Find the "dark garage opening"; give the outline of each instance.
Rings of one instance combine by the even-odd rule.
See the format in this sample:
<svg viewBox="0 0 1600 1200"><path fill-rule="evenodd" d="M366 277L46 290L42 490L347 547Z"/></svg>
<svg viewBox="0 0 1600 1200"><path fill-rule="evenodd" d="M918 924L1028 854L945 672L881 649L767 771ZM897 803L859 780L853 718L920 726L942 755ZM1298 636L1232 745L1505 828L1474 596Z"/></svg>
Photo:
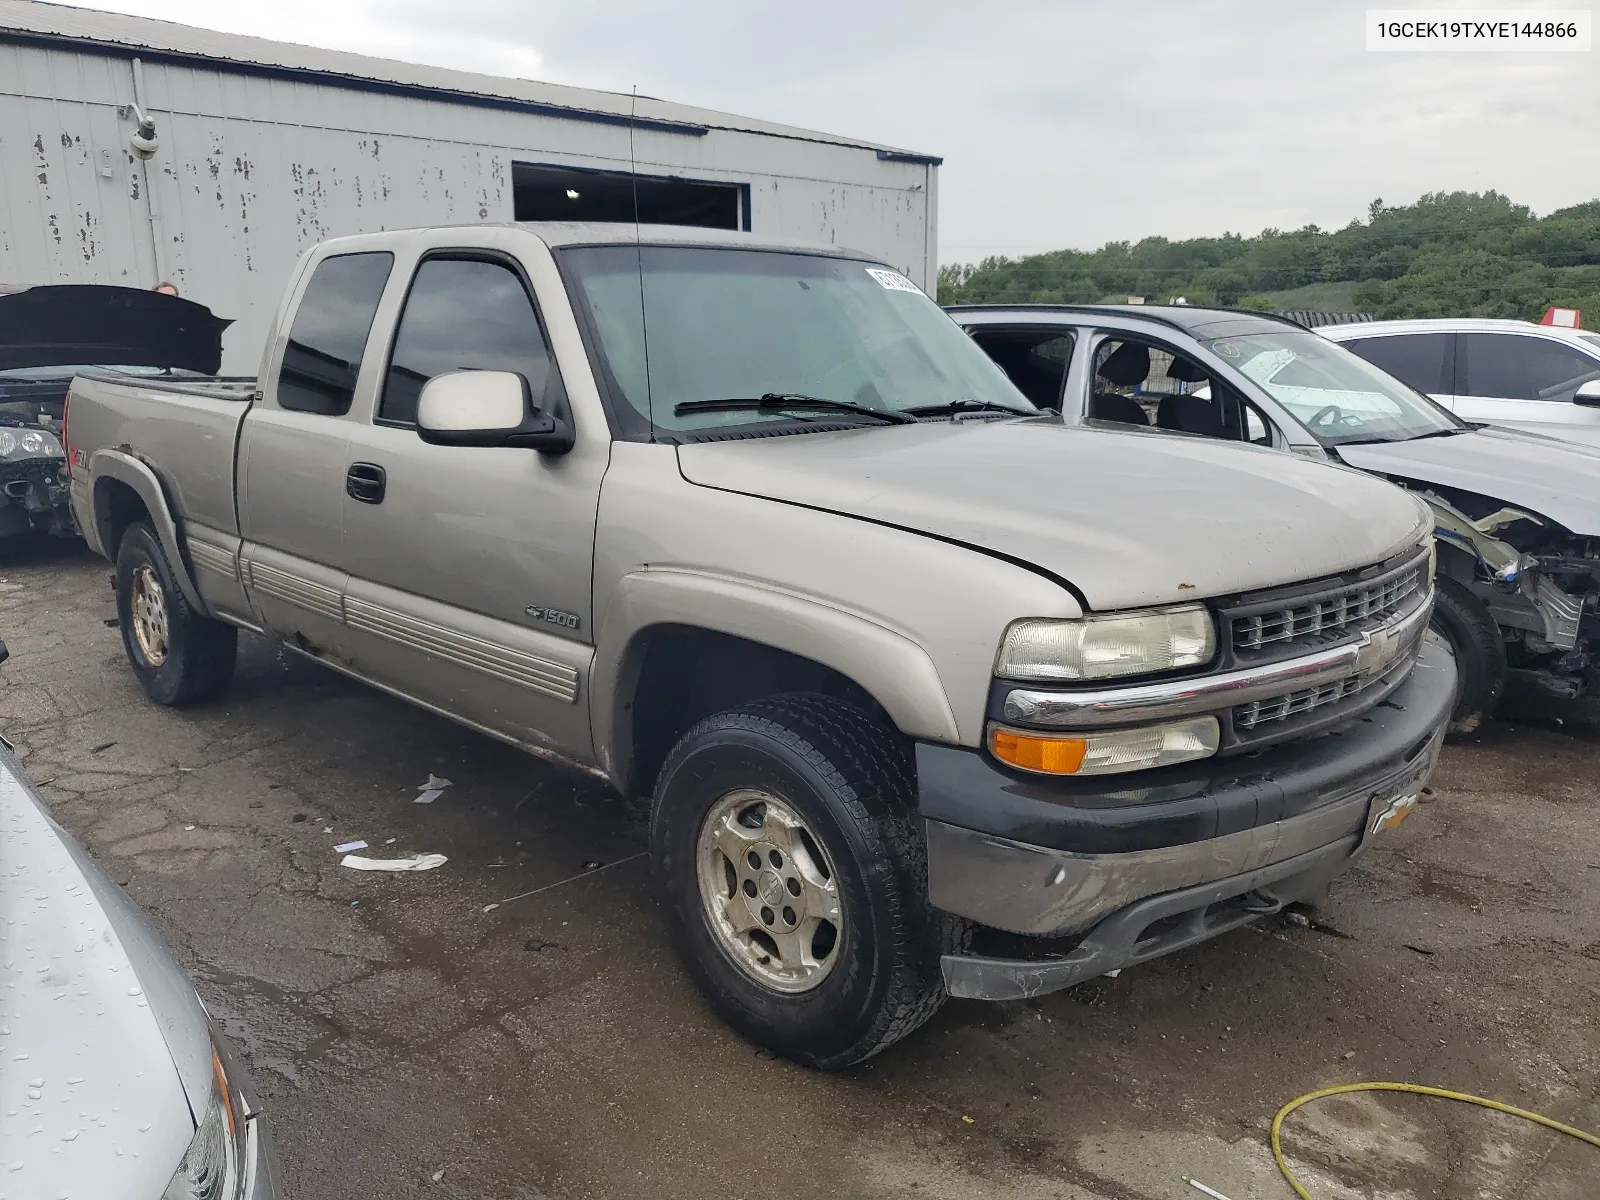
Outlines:
<svg viewBox="0 0 1600 1200"><path fill-rule="evenodd" d="M748 227L744 222L746 186L645 175L635 178L628 173L513 163L514 215L517 221L562 221L634 222L634 194L637 187L638 220L643 223L685 225L735 230Z"/></svg>

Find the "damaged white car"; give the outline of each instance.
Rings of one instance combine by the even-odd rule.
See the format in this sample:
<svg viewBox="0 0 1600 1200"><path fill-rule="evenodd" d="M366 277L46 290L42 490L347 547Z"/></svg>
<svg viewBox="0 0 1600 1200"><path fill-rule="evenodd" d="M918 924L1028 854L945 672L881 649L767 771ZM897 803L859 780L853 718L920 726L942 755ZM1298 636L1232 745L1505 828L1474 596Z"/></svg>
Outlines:
<svg viewBox="0 0 1600 1200"><path fill-rule="evenodd" d="M1059 409L1067 422L1202 436L1326 458L1387 479L1425 498L1435 512L1439 578L1433 625L1455 649L1461 679L1451 727L1457 736L1471 731L1493 712L1511 673L1519 673L1547 693L1571 698L1600 689L1600 449L1467 421L1330 340L1279 317L1194 307L1018 305L956 308L951 314L1036 404ZM1335 614L1309 608L1290 615L1294 632L1312 631Z"/></svg>

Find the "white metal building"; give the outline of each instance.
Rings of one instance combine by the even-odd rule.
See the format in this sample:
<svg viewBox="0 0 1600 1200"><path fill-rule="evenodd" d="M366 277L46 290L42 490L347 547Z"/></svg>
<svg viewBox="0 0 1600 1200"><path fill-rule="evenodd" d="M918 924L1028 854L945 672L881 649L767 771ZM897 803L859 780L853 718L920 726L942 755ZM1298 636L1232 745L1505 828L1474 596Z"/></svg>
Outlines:
<svg viewBox="0 0 1600 1200"><path fill-rule="evenodd" d="M420 225L524 219L633 220L634 168L642 219L735 228L834 242L883 257L930 291L936 280L936 157L646 98L440 69L27 0L0 0L0 283L96 282L148 287L163 279L235 323L226 336L225 372L253 373L273 308L295 258L309 244L327 236ZM141 114L154 123L155 149L147 158L133 152Z"/></svg>

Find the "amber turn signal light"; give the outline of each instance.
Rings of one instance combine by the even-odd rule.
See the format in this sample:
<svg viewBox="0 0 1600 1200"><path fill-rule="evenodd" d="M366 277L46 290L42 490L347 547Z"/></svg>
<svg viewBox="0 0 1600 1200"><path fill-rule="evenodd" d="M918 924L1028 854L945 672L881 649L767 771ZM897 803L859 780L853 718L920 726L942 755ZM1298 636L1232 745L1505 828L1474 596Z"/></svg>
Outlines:
<svg viewBox="0 0 1600 1200"><path fill-rule="evenodd" d="M991 751L1000 761L1027 771L1054 774L1074 774L1082 767L1088 744L1085 739L1054 736L1037 736L1008 729L996 728L991 731Z"/></svg>

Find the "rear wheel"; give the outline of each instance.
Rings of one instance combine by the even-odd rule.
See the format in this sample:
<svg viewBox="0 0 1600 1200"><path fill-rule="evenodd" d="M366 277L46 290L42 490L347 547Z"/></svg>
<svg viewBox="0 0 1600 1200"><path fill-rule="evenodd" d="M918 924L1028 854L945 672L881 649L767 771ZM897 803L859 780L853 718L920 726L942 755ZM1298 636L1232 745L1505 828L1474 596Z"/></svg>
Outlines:
<svg viewBox="0 0 1600 1200"><path fill-rule="evenodd" d="M1431 626L1449 642L1454 652L1458 674L1457 694L1447 733L1450 740L1458 740L1471 733L1494 714L1507 680L1507 663L1504 642L1499 629L1488 609L1464 584L1452 578L1441 577L1436 580L1436 600Z"/></svg>
<svg viewBox="0 0 1600 1200"><path fill-rule="evenodd" d="M119 544L114 578L119 620L126 655L147 694L161 705L178 706L206 699L218 694L231 679L236 663L237 629L197 613L184 597L157 536L147 523L137 522L126 530Z"/></svg>
<svg viewBox="0 0 1600 1200"><path fill-rule="evenodd" d="M856 707L823 695L796 694L769 699L710 717L692 728L675 747L660 774L652 806L652 847L680 949L699 987L724 1019L751 1039L806 1065L835 1070L860 1062L912 1031L932 1015L946 998L939 959L957 944L965 926L933 909L927 899L925 846L915 811L913 773L908 749L899 735Z"/></svg>

